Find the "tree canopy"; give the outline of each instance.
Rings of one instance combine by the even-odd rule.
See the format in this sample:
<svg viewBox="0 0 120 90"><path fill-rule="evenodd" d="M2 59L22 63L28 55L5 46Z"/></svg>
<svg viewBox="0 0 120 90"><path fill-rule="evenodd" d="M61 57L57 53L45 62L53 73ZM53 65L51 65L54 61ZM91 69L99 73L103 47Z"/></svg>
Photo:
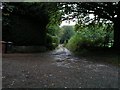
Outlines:
<svg viewBox="0 0 120 90"><path fill-rule="evenodd" d="M61 20L67 20L65 19L69 20L74 18L78 18L79 20L79 16L82 15L83 15L83 17L87 16L89 14L94 14L94 16L95 16L93 21L100 21L101 17L103 19L112 21L114 24L114 47L116 48L120 48L120 29L119 31L120 25L119 27L120 19L120 2L70 2L66 3L60 3L61 8L60 8L62 12L65 12L63 13L68 14L67 18L66 16L65 18L63 14L63 19ZM87 21L91 20L89 19L91 18L87 18Z"/></svg>
<svg viewBox="0 0 120 90"><path fill-rule="evenodd" d="M46 37L48 30L48 29L51 24L58 25L60 21L59 17L58 6L57 8L57 3L53 3L33 2L4 2L3 5L2 15L3 17L3 40L7 41L11 41L15 44L20 45L46 45L47 42Z"/></svg>

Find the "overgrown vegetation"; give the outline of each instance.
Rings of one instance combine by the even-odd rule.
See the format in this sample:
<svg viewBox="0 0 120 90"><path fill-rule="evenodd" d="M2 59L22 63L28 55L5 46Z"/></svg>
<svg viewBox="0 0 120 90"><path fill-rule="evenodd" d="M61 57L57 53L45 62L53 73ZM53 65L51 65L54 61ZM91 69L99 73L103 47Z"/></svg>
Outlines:
<svg viewBox="0 0 120 90"><path fill-rule="evenodd" d="M59 42L58 35L60 21L61 15L58 9L57 4L58 3L54 3L32 2L23 2L25 3L19 2L4 2L3 5L2 15L3 17L3 23L2 40L6 41L10 41L13 42L14 45L23 46L44 46L48 48L48 49L52 49L56 47L57 46Z"/></svg>
<svg viewBox="0 0 120 90"><path fill-rule="evenodd" d="M93 3L89 2L64 2L59 4L62 6L61 9L61 10L67 15L63 16L63 20L70 20L75 18L80 19L82 14L82 17L85 17L79 22L81 23L82 21L82 25L84 22L84 24L90 21L95 21L100 22L102 18L103 19L106 19L104 20L111 21L113 23L114 33L114 39L113 48L117 50L120 49L120 29L119 31L120 25L119 26L120 20L120 2L91 2ZM89 14L93 14L94 16L95 17L91 19L89 16Z"/></svg>
<svg viewBox="0 0 120 90"><path fill-rule="evenodd" d="M75 34L74 27L72 26L62 26L61 28L61 32L59 33L60 41L61 44L67 44L69 39Z"/></svg>
<svg viewBox="0 0 120 90"><path fill-rule="evenodd" d="M113 43L113 28L112 24L103 24L100 23L96 24L91 24L84 26L80 26L77 24L75 30L76 32L74 36L69 40L67 46L66 44L67 48L68 48L73 51L78 51L82 49L87 49L96 48L100 47L98 48L105 48L112 47ZM77 27L79 26L79 28Z"/></svg>
<svg viewBox="0 0 120 90"><path fill-rule="evenodd" d="M112 3L114 2L106 3L88 3L78 2L54 3L46 2L48 3L38 2L23 2L25 3L19 2L20 3L14 2L5 2L1 5L3 6L2 13L2 28L3 26L2 34L2 40L7 41L12 41L14 45L19 46L44 46L46 51L46 47L50 50L55 49L59 44L63 44L69 49L72 51L77 52L82 52L80 51L86 52L87 50L91 50L95 49L96 50L100 49L101 50L113 48L119 51L120 47L120 29L119 31L120 24L119 26L120 20L120 2L118 3ZM64 26L61 28L59 27L61 23L62 20L67 20L70 22L71 18L72 20L77 19L78 21L75 27L71 26ZM89 15L92 14L94 17L91 19Z"/></svg>
<svg viewBox="0 0 120 90"><path fill-rule="evenodd" d="M49 49L55 49L59 44L60 39L59 38L60 27L58 26L60 25L61 13L59 11L55 12L51 11L50 16L49 22L50 21L47 26L46 29L47 27L47 37L46 35L47 39L46 43L48 44L46 44Z"/></svg>

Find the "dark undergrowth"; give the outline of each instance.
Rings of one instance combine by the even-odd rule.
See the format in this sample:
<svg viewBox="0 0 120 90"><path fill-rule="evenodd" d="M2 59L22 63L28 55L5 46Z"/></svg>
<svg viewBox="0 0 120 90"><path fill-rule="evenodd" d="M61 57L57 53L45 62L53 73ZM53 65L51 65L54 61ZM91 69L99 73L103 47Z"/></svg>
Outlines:
<svg viewBox="0 0 120 90"><path fill-rule="evenodd" d="M110 49L104 48L96 48L92 49L83 49L73 53L75 53L75 55L80 56L87 58L87 60L93 60L91 61L106 63L111 64L116 66L120 66L120 51L118 50L111 49L109 48Z"/></svg>

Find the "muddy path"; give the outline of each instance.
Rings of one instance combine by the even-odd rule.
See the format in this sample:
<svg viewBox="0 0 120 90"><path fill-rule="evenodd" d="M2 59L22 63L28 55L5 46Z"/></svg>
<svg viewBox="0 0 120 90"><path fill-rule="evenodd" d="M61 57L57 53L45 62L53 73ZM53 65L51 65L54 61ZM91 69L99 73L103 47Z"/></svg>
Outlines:
<svg viewBox="0 0 120 90"><path fill-rule="evenodd" d="M118 67L106 64L101 63L93 62L85 58L81 57L77 57L73 55L70 51L60 45L56 50L50 52L44 53L39 53L29 54L25 53L23 54L18 53L14 54L4 54L3 56L2 65L2 84L3 88L118 88L118 79L119 77L118 72L120 69Z"/></svg>

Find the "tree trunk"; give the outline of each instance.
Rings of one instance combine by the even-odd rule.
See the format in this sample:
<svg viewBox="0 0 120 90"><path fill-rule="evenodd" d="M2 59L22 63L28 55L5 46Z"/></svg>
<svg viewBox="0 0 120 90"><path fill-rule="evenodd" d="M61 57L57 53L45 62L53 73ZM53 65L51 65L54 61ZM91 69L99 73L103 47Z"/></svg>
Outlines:
<svg viewBox="0 0 120 90"><path fill-rule="evenodd" d="M120 18L116 18L116 20L115 18L113 22L114 24L114 42L113 47L116 49L120 49Z"/></svg>

